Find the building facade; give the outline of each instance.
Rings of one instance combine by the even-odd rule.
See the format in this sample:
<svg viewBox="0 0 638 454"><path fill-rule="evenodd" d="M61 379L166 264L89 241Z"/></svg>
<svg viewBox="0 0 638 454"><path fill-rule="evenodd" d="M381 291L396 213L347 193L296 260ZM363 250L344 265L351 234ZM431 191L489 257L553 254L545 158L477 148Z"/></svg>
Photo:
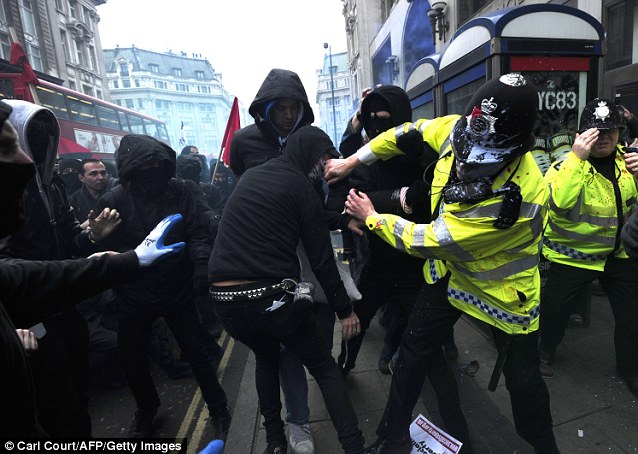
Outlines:
<svg viewBox="0 0 638 454"><path fill-rule="evenodd" d="M597 77L595 95L618 99L634 112L638 112L638 11L638 0L605 0L601 1L577 0L449 0L443 1L429 0L343 0L348 47L348 64L353 81L351 93L355 104L363 87L391 83L407 89L415 88L408 83L415 78L415 72L424 71L418 64L429 58L435 65L440 54L449 46L451 37L472 19L507 8L525 5L544 4L562 5L575 8L592 16L602 24L606 35ZM423 74L415 79L425 80L429 74ZM540 30L543 24L538 24Z"/></svg>
<svg viewBox="0 0 638 454"><path fill-rule="evenodd" d="M348 54L344 52L333 54L329 52L324 56L323 67L317 71L318 82L317 89L316 102L319 107L320 128L328 134L337 148L349 120L358 106L353 105L351 91L351 84L350 69L348 65Z"/></svg>
<svg viewBox="0 0 638 454"><path fill-rule="evenodd" d="M2 0L0 7L0 57L5 68L9 68L10 52L10 43L16 39L23 46L32 67L40 76L73 89L101 99L106 99L104 66L98 27L99 17L95 7L104 4L107 0Z"/></svg>
<svg viewBox="0 0 638 454"><path fill-rule="evenodd" d="M171 139L171 144L179 153L180 147L180 138L184 138L186 144L197 146L203 153L216 155L220 148L233 99L223 87L220 73L216 72L208 60L196 54L189 56L184 53L160 53L133 47L127 48L104 49L104 54L109 90L113 103L162 119L166 123Z"/></svg>

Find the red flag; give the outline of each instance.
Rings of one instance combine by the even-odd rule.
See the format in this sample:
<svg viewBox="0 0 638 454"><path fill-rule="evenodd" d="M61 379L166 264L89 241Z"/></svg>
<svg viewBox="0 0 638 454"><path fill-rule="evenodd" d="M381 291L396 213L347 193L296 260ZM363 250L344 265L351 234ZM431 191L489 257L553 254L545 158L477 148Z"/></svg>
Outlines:
<svg viewBox="0 0 638 454"><path fill-rule="evenodd" d="M238 101L237 97L235 97L231 108L228 121L226 127L222 142L221 149L221 160L228 166L230 166L230 160L229 156L230 152L230 144L233 136L236 130L240 129L240 120L238 106Z"/></svg>
<svg viewBox="0 0 638 454"><path fill-rule="evenodd" d="M26 84L38 84L39 82L37 76L33 70L28 60L27 55L22 46L16 42L11 43L10 58L10 62L12 65L21 66L22 70L22 81Z"/></svg>

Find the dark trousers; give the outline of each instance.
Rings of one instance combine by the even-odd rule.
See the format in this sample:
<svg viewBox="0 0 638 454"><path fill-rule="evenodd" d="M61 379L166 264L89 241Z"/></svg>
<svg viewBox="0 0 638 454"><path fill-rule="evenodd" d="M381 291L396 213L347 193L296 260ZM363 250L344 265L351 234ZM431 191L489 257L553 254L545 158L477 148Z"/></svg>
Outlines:
<svg viewBox="0 0 638 454"><path fill-rule="evenodd" d="M556 263L552 263L542 294L541 305L540 333L543 344L553 349L562 341L570 316L579 300L573 296L597 278L609 300L615 320L614 339L617 369L620 374L634 377L638 376L638 303L636 299L638 294L638 264L632 260L611 258L606 261L604 271L594 271Z"/></svg>
<svg viewBox="0 0 638 454"><path fill-rule="evenodd" d="M161 403L149 367L149 345L153 322L160 316L164 318L178 343L182 356L191 366L193 374L202 392L202 396L210 411L226 404L226 395L217 378L215 363L209 354L202 336L203 331L193 302L190 299L169 312L164 313L159 306L157 311L131 312L129 307L126 312L118 311L118 345L127 382L136 401L139 411L154 413Z"/></svg>
<svg viewBox="0 0 638 454"><path fill-rule="evenodd" d="M230 335L247 346L254 352L256 359L256 385L260 408L264 421L268 443L285 442L284 428L281 413L282 406L280 398L279 365L280 343L298 357L318 383L331 419L336 430L342 447L346 453L362 453L364 442L362 433L358 427L358 421L349 398L345 383L340 375L336 364L325 342L309 302L293 303L290 295L285 296L287 303L272 312L265 310L284 295L280 294L250 301L215 302L215 309L218 317Z"/></svg>
<svg viewBox="0 0 638 454"><path fill-rule="evenodd" d="M340 354L338 358L339 367L348 370L353 369L364 338L365 333L379 308L386 303L395 307L391 308L398 314L395 323L391 325L384 339L384 349L382 354L388 359L392 357L398 348L403 331L415 300L423 285L422 268L422 262L415 262L412 270L406 267L406 273L399 277L396 273L388 273L387 267L376 266L366 266L363 271L359 288L363 299L354 302L354 310L359 318L361 325L361 333L346 342L342 341Z"/></svg>
<svg viewBox="0 0 638 454"><path fill-rule="evenodd" d="M387 405L377 431L379 436L392 440L408 435L414 407L420 394L426 375L436 394L441 415L449 433L464 443L463 452L472 452L466 421L461 409L456 379L441 350L441 343L446 339L462 312L448 303L446 278L433 285L426 285L418 297L403 335L400 352L394 373ZM515 425L518 433L540 453L558 453L553 432L548 390L539 372L536 350L538 338L535 333L527 335L509 335L493 327L494 342L500 352L508 341L509 350L503 371L510 396Z"/></svg>
<svg viewBox="0 0 638 454"><path fill-rule="evenodd" d="M47 331L44 337L38 341L38 350L30 356L37 396L39 422L49 436L56 438L71 437L87 438L91 436L91 421L88 409L89 364L88 348L89 342L88 328L83 317L74 307L47 319L43 323Z"/></svg>

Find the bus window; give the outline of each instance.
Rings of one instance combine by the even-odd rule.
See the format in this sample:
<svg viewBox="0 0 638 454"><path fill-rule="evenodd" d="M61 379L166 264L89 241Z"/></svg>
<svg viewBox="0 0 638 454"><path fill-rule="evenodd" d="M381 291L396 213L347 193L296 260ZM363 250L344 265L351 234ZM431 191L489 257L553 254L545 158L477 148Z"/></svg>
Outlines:
<svg viewBox="0 0 638 454"><path fill-rule="evenodd" d="M412 109L412 118L414 122L418 119L430 119L434 118L434 103L435 102L431 101L427 103Z"/></svg>
<svg viewBox="0 0 638 454"><path fill-rule="evenodd" d="M121 111L117 111L118 117L119 117L119 121L122 127L121 129L129 134L131 131L126 114L127 113L125 113Z"/></svg>
<svg viewBox="0 0 638 454"><path fill-rule="evenodd" d="M0 82L0 99L13 99L15 96L14 88L14 84L13 80L7 79L2 79Z"/></svg>
<svg viewBox="0 0 638 454"><path fill-rule="evenodd" d="M55 91L43 86L37 86L37 94L41 105L51 110L58 119L70 119L69 111L68 111L64 96L61 92Z"/></svg>
<svg viewBox="0 0 638 454"><path fill-rule="evenodd" d="M72 120L87 124L96 126L98 125L96 112L95 109L95 105L90 101L80 99L74 96L68 95L67 98Z"/></svg>
<svg viewBox="0 0 638 454"><path fill-rule="evenodd" d="M98 105L97 107L100 124L103 127L111 129L121 130L120 123L116 110L112 108L104 106Z"/></svg>
<svg viewBox="0 0 638 454"><path fill-rule="evenodd" d="M131 130L131 133L138 134L146 134L144 126L144 122L142 118L128 113L127 115L128 117Z"/></svg>
<svg viewBox="0 0 638 454"><path fill-rule="evenodd" d="M156 127L157 127L159 138L161 140L168 144L170 143L170 139L167 130L166 125L163 123L158 123Z"/></svg>

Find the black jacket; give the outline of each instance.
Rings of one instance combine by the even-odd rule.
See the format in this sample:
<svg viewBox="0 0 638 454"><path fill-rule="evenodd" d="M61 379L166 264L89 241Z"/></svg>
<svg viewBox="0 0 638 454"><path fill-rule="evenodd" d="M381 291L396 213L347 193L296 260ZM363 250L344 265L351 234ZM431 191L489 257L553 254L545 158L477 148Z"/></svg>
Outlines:
<svg viewBox="0 0 638 454"><path fill-rule="evenodd" d="M218 234L209 263L209 280L214 283L227 280L246 279L255 281L290 278L298 279L301 274L296 249L301 239L313 270L327 297L328 301L340 318L347 317L351 311L351 305L336 267L328 228L323 213L322 203L307 175L325 151L336 152L329 137L317 128L307 125L291 135L284 154L246 172L237 185L226 205L219 228Z"/></svg>
<svg viewBox="0 0 638 454"><path fill-rule="evenodd" d="M73 209L75 216L80 223L83 223L88 217L89 212L93 210L97 216L99 213L99 205L98 201L101 196L109 190L116 186L119 181L115 178L109 178L106 186L103 192L99 195L97 199L90 194L85 185L82 185L80 189L72 194L69 198L69 202Z"/></svg>
<svg viewBox="0 0 638 454"><path fill-rule="evenodd" d="M311 124L314 120L314 115L305 90L298 75L294 72L282 69L272 69L262 84L249 108L249 113L255 119L255 124L244 127L234 134L230 147L230 168L236 176L242 175L247 169L254 167L280 155L285 145L285 138L280 138L265 114L266 108L272 101L283 98L290 98L299 101L303 107L302 115L295 130L302 126Z"/></svg>
<svg viewBox="0 0 638 454"><path fill-rule="evenodd" d="M101 209L108 207L117 209L120 213L122 222L118 228L98 245L104 250L126 251L135 248L164 217L178 213L183 215L183 221L175 225L165 239L165 245L184 241L188 247L169 260L160 261L152 270L142 270L134 282L117 287L114 291L118 301L118 310L144 311L147 307L169 309L192 297L194 272L204 278L211 250L212 238L207 228L197 194L188 188L186 182L171 177L175 171L175 153L171 148L151 137L143 135L128 135L123 138L120 144L117 161L120 184L100 198L99 205ZM132 173L135 166L155 158L161 160L168 183L162 195L151 198L134 191Z"/></svg>
<svg viewBox="0 0 638 454"><path fill-rule="evenodd" d="M34 436L42 436L37 423L32 376L23 347L15 331L15 326L27 327L86 298L135 276L138 269L138 259L133 251L115 256L104 256L93 259L84 259L50 262L36 262L17 259L0 259L0 385L0 412L3 422L0 426L0 439L23 439Z"/></svg>

